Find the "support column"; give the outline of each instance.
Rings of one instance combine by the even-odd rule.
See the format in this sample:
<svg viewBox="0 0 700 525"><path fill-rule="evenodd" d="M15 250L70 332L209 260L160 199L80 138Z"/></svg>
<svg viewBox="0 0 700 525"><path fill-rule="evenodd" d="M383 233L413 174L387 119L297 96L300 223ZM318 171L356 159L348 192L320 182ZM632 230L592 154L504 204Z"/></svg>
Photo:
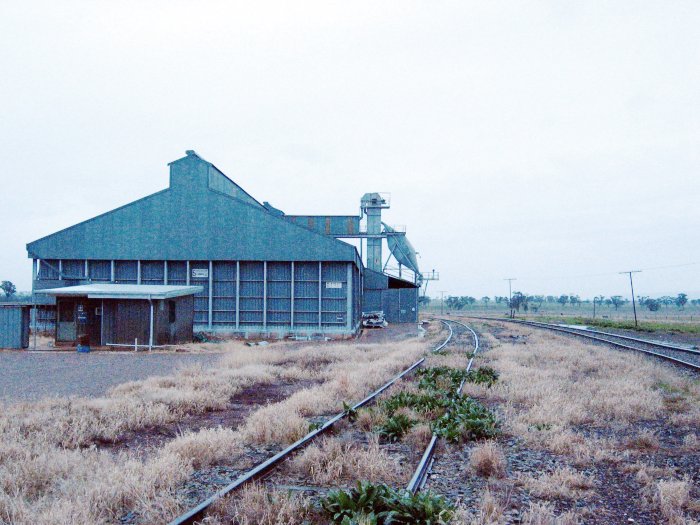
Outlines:
<svg viewBox="0 0 700 525"><path fill-rule="evenodd" d="M140 285L141 283L141 261L139 260L137 260L137 284Z"/></svg>
<svg viewBox="0 0 700 525"><path fill-rule="evenodd" d="M89 280L89 263L87 259L86 259L84 263L84 276L86 280Z"/></svg>
<svg viewBox="0 0 700 525"><path fill-rule="evenodd" d="M32 274L32 293L33 327L33 349L36 350L37 334L38 315L38 311L36 303L35 293L35 283L37 279L37 259L33 257Z"/></svg>
<svg viewBox="0 0 700 525"><path fill-rule="evenodd" d="M168 285L168 262L166 259L164 262L164 285Z"/></svg>
<svg viewBox="0 0 700 525"><path fill-rule="evenodd" d="M346 298L347 300L346 307L346 327L349 333L352 329L353 305L353 267L352 263L348 263L347 266Z"/></svg>
<svg viewBox="0 0 700 525"><path fill-rule="evenodd" d="M236 261L236 291L235 295L236 295L235 299L236 309L236 329L238 330L240 326L240 261Z"/></svg>
<svg viewBox="0 0 700 525"><path fill-rule="evenodd" d="M154 307L152 299L149 296L150 310L150 319L149 342L149 351L152 350L153 345L154 327Z"/></svg>
<svg viewBox="0 0 700 525"><path fill-rule="evenodd" d="M291 298L290 307L290 327L293 331L294 325L294 312L295 290L295 269L294 260L291 263L291 287L290 294Z"/></svg>
<svg viewBox="0 0 700 525"><path fill-rule="evenodd" d="M263 264L263 329L266 329L267 325L267 261L264 261Z"/></svg>
<svg viewBox="0 0 700 525"><path fill-rule="evenodd" d="M213 324L213 261L209 260L209 270L208 274L209 276L208 299L208 327L211 331Z"/></svg>
<svg viewBox="0 0 700 525"><path fill-rule="evenodd" d="M322 328L322 263L323 262L319 261L318 266L318 322L318 327L320 331Z"/></svg>
<svg viewBox="0 0 700 525"><path fill-rule="evenodd" d="M63 280L63 270L62 259L59 259L58 264L58 272L59 272L58 276L58 280Z"/></svg>
<svg viewBox="0 0 700 525"><path fill-rule="evenodd" d="M116 261L112 260L110 262L110 282L114 283L116 275L115 262Z"/></svg>
<svg viewBox="0 0 700 525"><path fill-rule="evenodd" d="M190 286L190 261L186 261L186 285L189 286Z"/></svg>

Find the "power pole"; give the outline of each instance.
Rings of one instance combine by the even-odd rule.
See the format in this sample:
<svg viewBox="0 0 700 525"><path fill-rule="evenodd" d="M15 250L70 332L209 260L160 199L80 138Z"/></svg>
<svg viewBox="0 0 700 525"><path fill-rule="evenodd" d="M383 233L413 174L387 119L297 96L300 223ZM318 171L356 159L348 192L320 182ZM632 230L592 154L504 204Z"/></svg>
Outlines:
<svg viewBox="0 0 700 525"><path fill-rule="evenodd" d="M593 301L593 318L595 321L596 313L596 303L597 297L594 296Z"/></svg>
<svg viewBox="0 0 700 525"><path fill-rule="evenodd" d="M641 270L637 270L635 271L628 271L618 272L621 274L628 274L629 276L631 288L632 299L635 324L635 328L638 328L638 323L636 311L635 295L634 291L632 274L637 273L641 273Z"/></svg>
<svg viewBox="0 0 700 525"><path fill-rule="evenodd" d="M508 281L509 283L509 304L508 302L510 313L510 319L514 318L514 311L512 307L512 281L517 280L516 278L505 278L504 280Z"/></svg>
<svg viewBox="0 0 700 525"><path fill-rule="evenodd" d="M440 291L441 295L441 316L443 315L444 309L444 293L446 293L446 291Z"/></svg>

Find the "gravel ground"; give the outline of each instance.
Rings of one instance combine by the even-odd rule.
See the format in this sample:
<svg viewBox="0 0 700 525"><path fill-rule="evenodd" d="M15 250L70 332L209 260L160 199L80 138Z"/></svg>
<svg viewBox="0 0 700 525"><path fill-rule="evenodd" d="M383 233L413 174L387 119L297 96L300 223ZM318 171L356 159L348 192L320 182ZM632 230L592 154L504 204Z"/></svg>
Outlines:
<svg viewBox="0 0 700 525"><path fill-rule="evenodd" d="M503 479L485 479L472 471L469 466L470 453L476 444L450 445L441 444L427 484L427 488L461 503L474 512L486 488L498 496L505 505L503 522L510 524L522 523L525 512L533 502L548 502L558 514L569 511L577 512L583 523L594 525L606 525L614 523L630 523L642 525L665 523L658 510L641 496L643 489L631 468L635 463L644 463L673 473L672 478L678 479L684 476L696 485L691 491L691 500L698 497L697 482L700 478L700 453L683 450L682 439L692 429L671 426L666 418L652 421L646 420L627 425L591 426L572 427L576 433L593 438L612 438L618 445L619 461L577 463L573 457L529 447L517 437L505 434L495 440L505 454L507 472ZM528 477L550 472L566 466L595 480L591 488L572 498L554 497L537 497L518 481L521 476ZM660 442L654 450L635 450L626 445L626 441L639 435L643 431L652 432ZM508 334L507 326L493 325L485 329L497 338L514 344L526 342L526 337ZM690 520L699 518L698 508L694 507L685 511ZM486 403L499 414L498 403Z"/></svg>
<svg viewBox="0 0 700 525"><path fill-rule="evenodd" d="M170 374L179 368L197 364L208 366L215 364L222 356L217 353L203 353L193 354L113 352L96 352L88 354L79 354L75 352L34 352L0 351L0 401L11 402L37 400L46 397L81 396L94 397L103 395L111 387L128 381L144 379L151 376L162 376Z"/></svg>

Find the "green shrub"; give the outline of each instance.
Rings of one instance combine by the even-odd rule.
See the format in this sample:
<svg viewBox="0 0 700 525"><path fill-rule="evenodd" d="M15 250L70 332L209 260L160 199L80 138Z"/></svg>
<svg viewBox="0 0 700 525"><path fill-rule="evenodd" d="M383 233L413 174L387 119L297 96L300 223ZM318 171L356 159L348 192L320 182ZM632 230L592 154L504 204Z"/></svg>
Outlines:
<svg viewBox="0 0 700 525"><path fill-rule="evenodd" d="M443 409L450 405L447 396L435 392L427 393L416 393L403 391L393 395L382 403L382 407L389 415L393 415L396 410L403 407L410 408L418 412L424 413L439 409Z"/></svg>
<svg viewBox="0 0 700 525"><path fill-rule="evenodd" d="M473 440L493 437L499 433L499 423L494 414L490 410L474 399L466 397L454 400L449 410L442 416L432 423L431 427L434 433L452 442L458 442L462 440Z"/></svg>
<svg viewBox="0 0 700 525"><path fill-rule="evenodd" d="M466 376L466 380L473 383L478 384L484 384L489 387L493 385L497 380L499 376L497 371L491 367L487 366L483 366L475 370L471 370Z"/></svg>
<svg viewBox="0 0 700 525"><path fill-rule="evenodd" d="M455 513L452 505L443 498L428 492L414 495L404 490L395 490L383 484L376 485L358 481L356 487L348 491L340 490L331 492L321 500L321 507L332 522L344 525L356 525L360 519L363 524L390 525L446 525Z"/></svg>
<svg viewBox="0 0 700 525"><path fill-rule="evenodd" d="M379 426L377 430L380 436L385 439L392 442L400 440L405 434L416 422L404 414L395 414L386 420L386 422Z"/></svg>
<svg viewBox="0 0 700 525"><path fill-rule="evenodd" d="M454 391L458 388L462 381L468 374L466 370L442 366L420 369L416 372L419 379L418 388L430 391ZM439 383L448 383L443 387L439 386Z"/></svg>

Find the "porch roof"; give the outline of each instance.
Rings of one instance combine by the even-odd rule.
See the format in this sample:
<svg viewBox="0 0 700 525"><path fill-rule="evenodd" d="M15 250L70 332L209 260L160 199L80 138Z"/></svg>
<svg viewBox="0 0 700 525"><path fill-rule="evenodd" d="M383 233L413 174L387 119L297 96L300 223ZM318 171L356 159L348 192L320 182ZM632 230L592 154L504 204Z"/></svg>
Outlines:
<svg viewBox="0 0 700 525"><path fill-rule="evenodd" d="M119 284L105 283L73 286L48 289L36 290L36 294L45 294L58 297L86 297L90 299L132 299L136 300L167 299L195 294L203 291L203 287L197 286L152 285Z"/></svg>

